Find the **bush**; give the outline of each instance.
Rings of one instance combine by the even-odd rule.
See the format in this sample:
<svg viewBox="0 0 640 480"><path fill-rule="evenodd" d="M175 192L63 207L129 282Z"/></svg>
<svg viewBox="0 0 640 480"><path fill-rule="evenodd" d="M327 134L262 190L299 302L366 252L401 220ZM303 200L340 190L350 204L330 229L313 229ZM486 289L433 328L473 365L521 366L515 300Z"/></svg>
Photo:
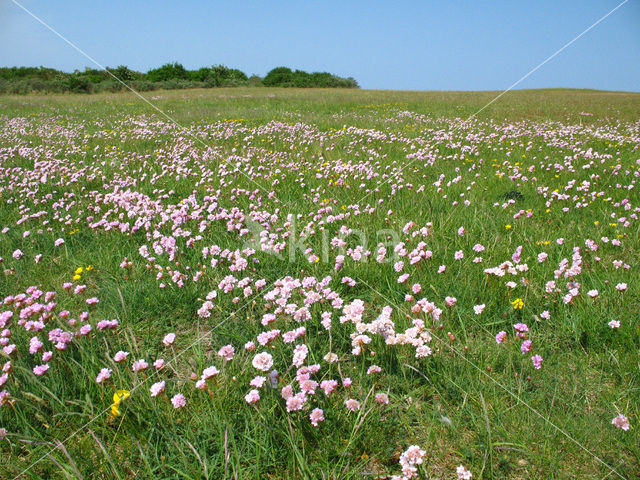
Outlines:
<svg viewBox="0 0 640 480"><path fill-rule="evenodd" d="M358 88L357 82L352 78L342 78L326 72L307 73L301 70L294 71L287 67L277 67L270 71L264 79L256 75L249 77L242 71L221 65L206 67L191 71L187 70L180 63L169 63L144 74L133 70L123 65L105 70L87 68L83 71L68 73L45 67L0 67L0 94L26 94L34 92L60 93L64 92L79 93L106 92L117 92L126 89L122 82L138 91L148 91L158 89L173 89L250 86L297 87L303 88L320 87ZM113 76L122 81L115 80Z"/></svg>
<svg viewBox="0 0 640 480"><path fill-rule="evenodd" d="M352 78L342 78L326 72L315 72L311 74L301 70L293 71L286 67L277 67L269 72L263 80L264 86L310 88L310 87L321 88L359 88L357 82Z"/></svg>
<svg viewBox="0 0 640 480"><path fill-rule="evenodd" d="M81 76L73 75L68 77L66 81L66 90L75 93L91 93L94 88L94 84L90 82L88 78Z"/></svg>
<svg viewBox="0 0 640 480"><path fill-rule="evenodd" d="M144 79L153 82L160 82L180 79L185 80L189 78L189 75L186 69L180 63L166 64L159 68L148 71Z"/></svg>

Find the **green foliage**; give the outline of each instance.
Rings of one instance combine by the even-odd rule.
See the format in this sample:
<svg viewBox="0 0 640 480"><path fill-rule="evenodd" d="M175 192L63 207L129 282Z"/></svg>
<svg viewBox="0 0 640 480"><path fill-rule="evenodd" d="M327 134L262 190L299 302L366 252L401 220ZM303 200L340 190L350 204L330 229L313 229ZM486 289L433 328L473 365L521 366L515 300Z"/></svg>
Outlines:
<svg viewBox="0 0 640 480"><path fill-rule="evenodd" d="M299 70L293 71L285 66L272 69L264 79L256 75L249 77L241 70L219 65L191 70L176 62L166 64L158 68L150 70L146 73L137 72L124 65L104 70L89 68L71 73L43 67L0 67L0 94L61 93L67 92L74 93L115 92L123 90L128 86L139 91L162 89L209 88L250 86L345 88L358 88L357 82L352 78L343 78L324 72L309 73Z"/></svg>
<svg viewBox="0 0 640 480"><path fill-rule="evenodd" d="M271 70L263 80L264 86L283 87L314 88L359 88L358 84L352 77L344 78L336 76L326 72L318 72L310 73L300 70L293 71L287 67L278 67Z"/></svg>
<svg viewBox="0 0 640 480"><path fill-rule="evenodd" d="M189 74L182 64L177 63L168 63L156 69L153 69L147 72L144 79L153 82L157 82L170 80L183 79L185 80L189 78Z"/></svg>

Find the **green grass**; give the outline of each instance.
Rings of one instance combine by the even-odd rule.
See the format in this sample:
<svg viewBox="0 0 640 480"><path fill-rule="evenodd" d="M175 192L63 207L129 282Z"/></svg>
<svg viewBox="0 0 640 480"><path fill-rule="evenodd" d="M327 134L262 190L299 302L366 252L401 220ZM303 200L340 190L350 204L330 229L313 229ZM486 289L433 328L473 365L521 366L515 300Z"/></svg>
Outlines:
<svg viewBox="0 0 640 480"><path fill-rule="evenodd" d="M37 284L43 291L56 290L59 307L75 317L89 310L93 333L55 354L51 370L41 378L30 373L41 359L27 353L33 334L15 325L10 341L23 350L12 359L13 371L6 386L13 402L0 406L0 425L9 431L0 443L0 478L129 478L325 479L377 478L399 473L398 457L410 444L427 450L421 478L454 478L457 465L464 464L478 479L636 478L640 476L640 224L631 215L637 212L640 94L557 89L508 92L471 121L463 123L500 92L386 92L387 91L268 89L264 88L163 91L142 94L183 127L174 125L132 94L0 96L0 299ZM330 286L347 303L360 298L371 323L387 304L398 332L411 326L411 319L421 316L433 336L431 357L416 359L410 346L387 346L379 334L360 356L351 356L351 324L341 325L335 310L331 337L319 323L322 311L333 311L328 302L312 304L303 339L310 351L307 363L323 365L316 379L352 377L351 391L342 389L328 398L320 390L312 404L323 409L325 418L317 429L309 423L310 409L287 413L279 388L296 379L290 366L294 345L278 342L272 353L282 381L277 388L261 390L258 406L246 404L249 382L257 373L242 346L266 329L259 322L274 306L255 291L246 299L219 292L209 319L196 315L209 292L230 272L224 262L214 269L202 255L203 246L244 247L249 238L212 219L200 234L200 222L207 218L198 208L217 195L219 207L247 214L269 212L270 230L280 240L289 227L286 214L304 215L294 226L298 235L322 206L333 206L333 215L352 211L350 217L321 226L316 219L306 243L322 259L310 264L300 250L290 262L288 246L281 256L259 251L252 257L260 261L235 276L266 279L268 291L276 279L333 276ZM434 256L414 267L405 259L408 285L398 283L393 264L377 264L377 246L383 229L395 231L410 251L423 238L407 238L400 230L412 220L419 227L432 223L431 234L424 240ZM364 232L372 258L368 262L347 261L336 273L335 250L327 262L321 257L324 226L329 242L342 225ZM544 293L560 262L578 246L583 257L582 271L575 279L556 278L562 293ZM131 223L142 216L139 206L157 205L148 230L124 231L89 226L111 210L108 219ZM412 283L421 283L421 293L444 311L438 323L410 311L412 303L404 301ZM161 356L172 365L160 373L134 373L111 359L119 349L130 352L128 365L142 357L150 363ZM154 230L178 243L174 261L164 252L151 265L138 253L143 244L151 250ZM534 347L544 360L541 370L534 367L513 336L513 323L527 322ZM482 273L510 259L519 244L530 271L495 278ZM195 389L191 377L214 363L222 372L210 383L210 394ZM78 282L87 285L86 296L62 292L62 283L71 281L77 267L91 265ZM108 414L115 389L133 390L122 404L122 417ZM137 194L127 204L107 201L116 186ZM549 207L538 189L567 191L572 200L554 200ZM581 284L579 298L566 305L561 298L573 279ZM222 345L233 344L236 358L225 364L215 354ZM167 267L190 275L182 289L170 281ZM150 398L149 387L164 378L168 397ZM622 412L632 424L629 432L614 428L610 420ZM95 321L118 318L118 329L97 333ZM287 331L302 325L281 315L274 327ZM168 399L177 392L188 398L185 409L174 409ZM112 378L103 385L94 381L101 368L113 368ZM436 161L412 160L406 156L424 148ZM169 331L177 334L176 344L167 349L161 340ZM322 357L330 350L340 354L340 363L327 364ZM389 405L376 405L373 394L388 391ZM349 412L343 400L356 397L363 407ZM509 343L496 345L495 334L509 332ZM616 223L611 214L628 217L629 227ZM589 148L600 158L587 170ZM101 302L87 309L84 298L96 296ZM375 376L365 374L375 362L383 371ZM353 205L376 207L355 216ZM344 275L357 280L356 287L339 282ZM510 301L523 298L524 309L514 310ZM586 238L599 244L597 252L586 249ZM458 298L455 307L445 307L445 296ZM622 241L620 247L601 241L603 236ZM483 315L474 315L473 305L486 304ZM53 317L49 322L69 329L64 319ZM361 243L356 236L347 237L348 248ZM622 260L630 269L614 268L611 261ZM290 302L302 305L303 297L294 292ZM476 254L471 247L480 242L487 250ZM500 207L514 191L516 203ZM618 330L606 325L611 319L621 320ZM26 255L20 261L11 256L16 248ZM455 251L464 250L464 260L453 261ZM625 282L629 289L617 293L614 285ZM519 285L511 292L504 285L512 279ZM184 222L175 220L178 212L189 212ZM544 263L537 262L540 251L550 255ZM194 271L203 271L197 283L190 279ZM598 289L598 298L590 299L586 291ZM441 192L433 184L444 174ZM126 256L132 268L123 269L120 264ZM534 214L513 218L520 209ZM65 245L54 247L55 239L64 237ZM361 166L356 172L344 171L350 165ZM460 237L456 232L463 225L468 233ZM201 235L193 247L186 240Z"/></svg>

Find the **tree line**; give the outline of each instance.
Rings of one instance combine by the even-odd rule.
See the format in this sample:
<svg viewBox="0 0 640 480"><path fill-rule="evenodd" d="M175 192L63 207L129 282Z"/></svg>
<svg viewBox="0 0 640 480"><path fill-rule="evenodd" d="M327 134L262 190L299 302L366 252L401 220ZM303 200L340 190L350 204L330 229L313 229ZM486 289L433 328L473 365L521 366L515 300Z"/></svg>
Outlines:
<svg viewBox="0 0 640 480"><path fill-rule="evenodd" d="M316 72L310 73L300 70L293 70L287 67L277 67L268 72L265 77L254 75L248 76L240 70L220 65L189 70L179 63L169 63L144 73L135 71L124 65L104 70L87 68L70 73L46 67L0 67L0 94L26 94L35 92L48 93L79 93L114 92L126 89L126 85L138 91L147 91L161 89L207 88L242 86L253 86L315 88L359 88L357 81L351 77L345 78L325 72Z"/></svg>

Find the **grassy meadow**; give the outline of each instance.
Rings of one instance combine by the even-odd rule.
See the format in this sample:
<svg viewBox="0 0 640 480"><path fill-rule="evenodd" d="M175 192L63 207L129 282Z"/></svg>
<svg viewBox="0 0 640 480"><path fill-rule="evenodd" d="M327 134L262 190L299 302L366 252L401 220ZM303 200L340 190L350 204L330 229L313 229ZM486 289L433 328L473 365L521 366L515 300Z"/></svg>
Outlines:
<svg viewBox="0 0 640 480"><path fill-rule="evenodd" d="M61 479L351 479L360 478L497 479L640 479L640 194L640 94L558 89L509 92L480 112L500 92L418 92L317 89L224 88L142 93L161 113L131 93L0 97L0 478Z"/></svg>

